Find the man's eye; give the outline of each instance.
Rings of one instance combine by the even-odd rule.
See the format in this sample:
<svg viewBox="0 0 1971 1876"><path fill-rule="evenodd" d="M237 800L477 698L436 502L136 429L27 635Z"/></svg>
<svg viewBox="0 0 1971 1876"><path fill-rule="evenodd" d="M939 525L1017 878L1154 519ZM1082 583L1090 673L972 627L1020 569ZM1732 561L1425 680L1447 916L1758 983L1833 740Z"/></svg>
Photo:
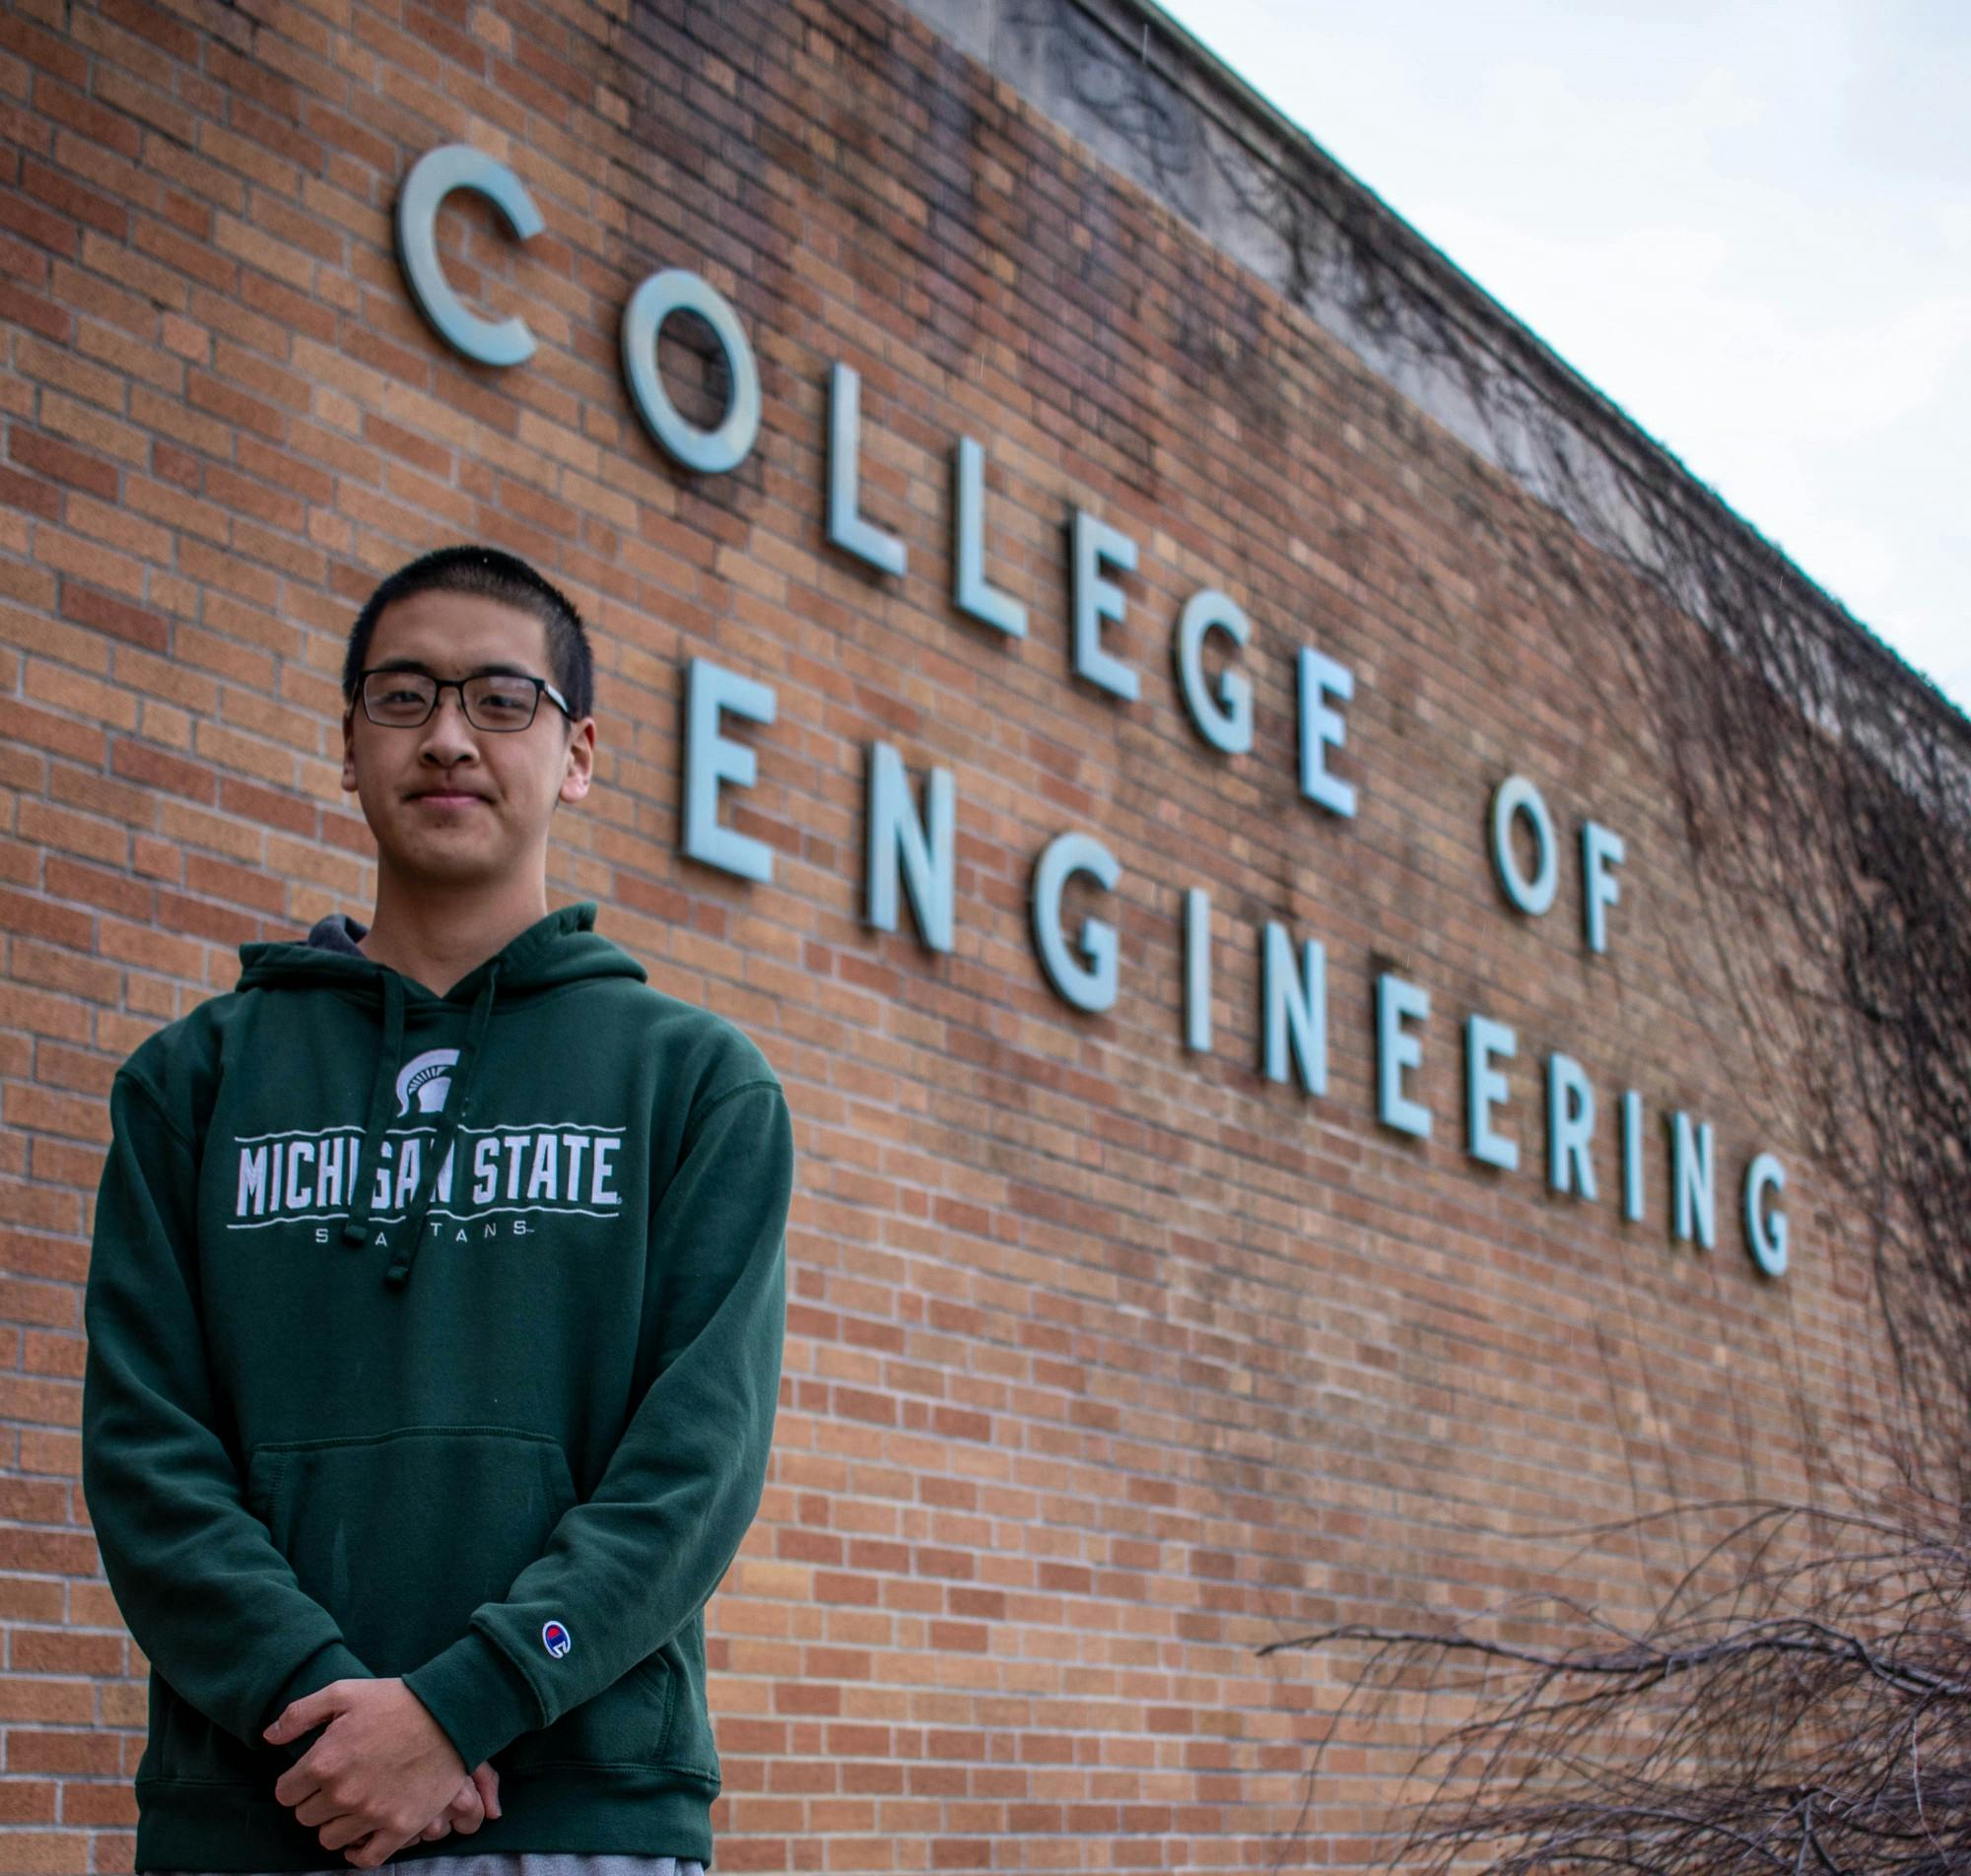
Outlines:
<svg viewBox="0 0 1971 1876"><path fill-rule="evenodd" d="M425 701L425 695L420 689L399 687L385 690L378 694L377 701L385 706L398 706L421 704Z"/></svg>
<svg viewBox="0 0 1971 1876"><path fill-rule="evenodd" d="M525 714L533 704L531 688L503 687L486 689L478 701L483 708L496 713Z"/></svg>

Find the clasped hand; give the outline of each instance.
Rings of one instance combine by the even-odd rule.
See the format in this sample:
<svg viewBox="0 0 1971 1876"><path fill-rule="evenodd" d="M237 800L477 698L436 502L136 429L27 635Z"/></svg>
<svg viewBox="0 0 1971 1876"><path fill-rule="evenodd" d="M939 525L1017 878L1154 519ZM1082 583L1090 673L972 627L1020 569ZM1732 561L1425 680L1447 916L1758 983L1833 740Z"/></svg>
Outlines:
<svg viewBox="0 0 1971 1876"><path fill-rule="evenodd" d="M337 1680L290 1704L264 1733L270 1743L284 1743L326 1723L326 1731L274 1784L274 1795L330 1849L342 1849L354 1867L375 1868L412 1841L438 1839L453 1829L475 1833L486 1817L500 1816L497 1772L485 1761L467 1776L459 1754L424 1705L400 1678Z"/></svg>

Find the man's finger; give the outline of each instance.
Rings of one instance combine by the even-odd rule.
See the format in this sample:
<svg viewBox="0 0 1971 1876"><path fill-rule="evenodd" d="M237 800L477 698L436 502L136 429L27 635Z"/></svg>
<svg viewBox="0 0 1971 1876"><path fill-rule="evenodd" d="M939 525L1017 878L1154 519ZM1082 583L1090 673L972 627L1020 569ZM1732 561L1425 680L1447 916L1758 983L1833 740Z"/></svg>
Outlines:
<svg viewBox="0 0 1971 1876"><path fill-rule="evenodd" d="M271 1724L264 1729L263 1736L272 1743L282 1743L327 1721L344 1709L346 1704L339 1693L345 1684L338 1680L289 1704Z"/></svg>
<svg viewBox="0 0 1971 1876"><path fill-rule="evenodd" d="M462 1784L445 1815L462 1835L476 1833L485 1820L485 1808L479 1786L474 1778L468 1777Z"/></svg>
<svg viewBox="0 0 1971 1876"><path fill-rule="evenodd" d="M294 1809L294 1821L300 1825L306 1825L309 1830L349 1814L327 1791L310 1791Z"/></svg>
<svg viewBox="0 0 1971 1876"><path fill-rule="evenodd" d="M484 1762L472 1772L472 1778L478 1787L487 1817L497 1818L502 1815L498 1794L499 1779L497 1770L488 1762Z"/></svg>
<svg viewBox="0 0 1971 1876"><path fill-rule="evenodd" d="M350 1814L347 1803L331 1795L328 1788L328 1772L315 1764L316 1748L311 1746L306 1755L288 1769L274 1784L274 1792L279 1801L293 1811L298 1822L313 1828L335 1818Z"/></svg>
<svg viewBox="0 0 1971 1876"><path fill-rule="evenodd" d="M325 1849L360 1847L371 1833L364 1827L358 1814L353 1811L342 1811L319 1823L315 1830L316 1839Z"/></svg>
<svg viewBox="0 0 1971 1876"><path fill-rule="evenodd" d="M360 1867L374 1868L386 1861L400 1849L419 1840L419 1832L412 1832L409 1836L397 1837L394 1833L379 1831L373 1834L360 1852L344 1852L352 1855Z"/></svg>

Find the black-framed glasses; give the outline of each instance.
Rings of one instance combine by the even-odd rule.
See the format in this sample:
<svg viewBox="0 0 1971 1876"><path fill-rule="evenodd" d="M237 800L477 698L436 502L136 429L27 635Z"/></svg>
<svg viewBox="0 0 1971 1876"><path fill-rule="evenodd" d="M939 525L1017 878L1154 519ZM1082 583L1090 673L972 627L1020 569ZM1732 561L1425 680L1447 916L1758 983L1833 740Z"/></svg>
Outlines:
<svg viewBox="0 0 1971 1876"><path fill-rule="evenodd" d="M379 668L361 673L360 695L365 715L381 727L418 727L425 723L435 710L442 688L457 689L466 719L476 728L496 732L521 731L531 725L543 694L573 721L573 713L564 697L552 684L531 675L516 673L481 673L462 680L445 680L415 670Z"/></svg>

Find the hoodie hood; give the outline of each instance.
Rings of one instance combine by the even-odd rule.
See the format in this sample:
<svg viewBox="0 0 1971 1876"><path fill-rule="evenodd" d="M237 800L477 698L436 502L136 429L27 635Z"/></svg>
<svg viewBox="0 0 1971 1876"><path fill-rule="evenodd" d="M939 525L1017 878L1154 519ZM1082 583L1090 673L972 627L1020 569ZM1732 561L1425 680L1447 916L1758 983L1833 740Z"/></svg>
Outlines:
<svg viewBox="0 0 1971 1876"><path fill-rule="evenodd" d="M368 934L368 926L344 913L337 912L325 915L312 926L305 943L309 947L326 949L350 956L363 957L359 941Z"/></svg>
<svg viewBox="0 0 1971 1876"><path fill-rule="evenodd" d="M550 912L460 978L443 995L363 955L358 944L370 928L340 912L317 921L305 941L266 941L241 944L238 990L329 990L367 1004L377 1013L378 1039L365 1119L362 1164L373 1166L398 1104L396 1080L403 1051L407 1010L469 1007L468 1027L451 1073L433 1150L423 1164L406 1224L384 1273L384 1283L401 1287L410 1277L440 1173L471 1109L476 1076L498 996L518 997L584 978L625 976L646 982L646 970L624 950L594 930L597 903L580 902ZM342 1242L354 1249L368 1241L374 1198L373 1181L362 1180L342 1229Z"/></svg>

